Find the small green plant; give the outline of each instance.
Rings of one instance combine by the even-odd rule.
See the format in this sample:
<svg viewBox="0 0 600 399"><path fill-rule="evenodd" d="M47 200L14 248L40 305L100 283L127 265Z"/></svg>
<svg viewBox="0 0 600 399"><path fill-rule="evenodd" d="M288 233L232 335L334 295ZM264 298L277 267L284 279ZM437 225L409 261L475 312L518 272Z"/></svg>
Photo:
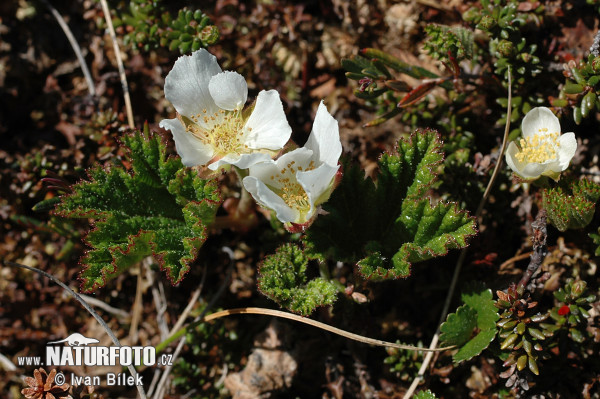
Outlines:
<svg viewBox="0 0 600 399"><path fill-rule="evenodd" d="M460 27L448 27L436 25L429 25L424 29L427 35L427 39L423 47L433 58L445 60L452 57L457 63L464 59L472 59L474 48L473 31Z"/></svg>
<svg viewBox="0 0 600 399"><path fill-rule="evenodd" d="M576 124L580 124L584 118L587 118L600 110L600 101L597 92L600 87L600 57L596 44L596 50L592 49L592 53L588 56L587 60L582 60L578 63L572 62L566 72L567 78L565 83L562 87L558 98L553 99L552 105L556 107L567 108L572 108L573 119Z"/></svg>
<svg viewBox="0 0 600 399"><path fill-rule="evenodd" d="M578 180L571 178L561 179L561 181L556 187L543 190L543 206L547 210L549 220L558 230L563 231L570 229L582 228L588 225L594 216L596 203L600 197L600 186L585 178Z"/></svg>
<svg viewBox="0 0 600 399"><path fill-rule="evenodd" d="M333 283L322 277L315 278L307 282L306 273L309 259L298 246L287 244L277 249L275 254L267 256L259 267L258 288L267 296L275 301L280 305L296 313L307 315L313 312L316 307L334 304L338 290Z"/></svg>
<svg viewBox="0 0 600 399"><path fill-rule="evenodd" d="M524 286L510 286L506 292L497 291L498 299L495 304L502 312L498 321L500 344L500 350L509 351L509 356L504 362L504 366L514 370L522 371L527 367L534 375L539 375L538 360L542 355L543 348L540 342L553 335L554 330L551 326L540 324L550 316L535 310L538 304L528 298L523 298Z"/></svg>
<svg viewBox="0 0 600 399"><path fill-rule="evenodd" d="M578 280L568 279L563 287L554 292L554 296L560 303L550 310L550 317L555 320L557 327L561 330L567 330L570 339L578 343L582 343L588 335L586 328L590 315L588 306L596 300L596 295L586 293L587 283L583 280Z"/></svg>
<svg viewBox="0 0 600 399"><path fill-rule="evenodd" d="M160 0L131 0L127 1L119 1L119 7L114 8L117 15L113 22L116 28L122 28L125 43L129 43L139 50L147 51L161 47L172 51L177 50L183 54L207 47L217 42L219 38L219 31L217 27L211 24L210 18L200 10L192 10L184 8L175 13L171 13L166 5Z"/></svg>
<svg viewBox="0 0 600 399"><path fill-rule="evenodd" d="M384 360L384 364L388 365L391 372L395 374L399 378L404 381L415 378L422 363L423 357L423 352L405 350L393 348L387 348L386 351L388 355ZM417 346L422 348L422 344L420 341ZM397 343L401 343L398 340Z"/></svg>

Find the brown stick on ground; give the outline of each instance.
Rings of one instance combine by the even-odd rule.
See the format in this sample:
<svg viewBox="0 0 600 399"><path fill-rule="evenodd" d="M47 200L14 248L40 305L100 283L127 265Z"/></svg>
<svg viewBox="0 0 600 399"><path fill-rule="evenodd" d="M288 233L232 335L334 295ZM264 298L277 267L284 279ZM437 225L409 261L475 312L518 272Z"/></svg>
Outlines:
<svg viewBox="0 0 600 399"><path fill-rule="evenodd" d="M536 217L536 220L532 223L533 233L532 239L533 243L533 251L530 257L530 262L523 276L517 285L526 287L534 273L538 270L548 252L546 243L547 235L547 214L545 209L540 209Z"/></svg>

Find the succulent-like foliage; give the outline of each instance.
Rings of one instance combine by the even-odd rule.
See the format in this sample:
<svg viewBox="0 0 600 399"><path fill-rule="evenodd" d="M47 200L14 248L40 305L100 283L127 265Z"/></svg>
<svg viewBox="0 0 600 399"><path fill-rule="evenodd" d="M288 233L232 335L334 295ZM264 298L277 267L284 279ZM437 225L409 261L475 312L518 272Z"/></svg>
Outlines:
<svg viewBox="0 0 600 399"><path fill-rule="evenodd" d="M557 327L568 330L569 336L572 340L579 343L583 342L587 334L586 330L587 324L587 320L590 316L588 310L584 306L588 305L596 300L596 296L592 294L587 295L586 289L587 283L582 280L578 280L568 279L564 287L554 292L554 296L560 303L550 311L550 317L555 320Z"/></svg>
<svg viewBox="0 0 600 399"><path fill-rule="evenodd" d="M509 367L512 372L516 370L522 371L527 367L534 375L539 375L538 360L544 348L540 342L553 335L556 328L552 325L541 323L549 317L548 313L543 314L534 310L537 306L537 302L532 301L523 296L524 290L522 285L517 286L513 285L505 292L497 291L498 299L495 305L503 311L497 324L500 329L498 336L501 340L500 349L510 351L508 358L504 362L504 367Z"/></svg>
<svg viewBox="0 0 600 399"><path fill-rule="evenodd" d="M481 0L481 7L472 7L463 14L463 19L474 27L490 34L490 52L498 59L495 63L495 73L502 76L506 79L509 65L511 67L513 76L517 84L523 84L529 78L538 75L541 71L540 60L535 54L538 45L527 43L521 32L521 28L530 21L530 14L519 10L519 0ZM531 14L539 13L542 9L532 9Z"/></svg>
<svg viewBox="0 0 600 399"><path fill-rule="evenodd" d="M388 355L384 360L384 364L389 365L391 372L395 373L397 377L404 381L414 378L418 373L418 371L421 366L423 358L423 351L407 350L387 347L386 351ZM422 347L422 343L420 341L417 347ZM402 342L398 341L396 343L400 344Z"/></svg>
<svg viewBox="0 0 600 399"><path fill-rule="evenodd" d="M379 159L379 173L376 181L365 179L364 174L358 167L345 164L344 169L344 178L324 208L330 215L318 218L305 237L306 248L311 254L359 264L359 270L367 279L382 279L408 277L412 263L447 254L449 249L466 247L468 238L476 233L475 222L466 211L460 210L456 204L440 202L432 206L427 193L436 179L436 169L443 160L442 144L438 134L433 130L416 131L409 139L401 139L394 153L386 153Z"/></svg>
<svg viewBox="0 0 600 399"><path fill-rule="evenodd" d="M128 149L126 160L122 165L114 165L109 168L95 167L88 170L89 179L72 186L72 193L62 197L55 210L56 214L65 217L95 219L94 227L87 235L86 242L91 248L80 261L85 267L80 276L83 290L89 292L105 285L108 280L115 277L146 256L153 255L174 285L179 283L188 271L206 237L206 228L213 221L216 210L221 201L219 192L215 181L201 180L193 170L184 168L179 158L167 157L165 145L157 135L146 132L135 132L123 137L122 142Z"/></svg>
<svg viewBox="0 0 600 399"><path fill-rule="evenodd" d="M543 191L543 206L546 210L548 215L548 219L555 227L561 231L585 227L592 220L595 210L595 205L600 197L600 186L590 180L584 178L579 180L572 178L566 178L561 180L557 186Z"/></svg>
<svg viewBox="0 0 600 399"><path fill-rule="evenodd" d="M564 73L567 75L567 81L562 87L559 97L552 101L552 105L556 107L572 107L572 112L573 118L576 124L580 124L583 118L593 115L600 110L600 100L597 93L600 88L600 56L591 53L586 60L581 60L577 65L570 68Z"/></svg>
<svg viewBox="0 0 600 399"><path fill-rule="evenodd" d="M471 59L473 56L473 31L462 27L450 27L431 24L424 28L428 38L424 45L425 50L434 58L444 60L451 56L458 61L465 59Z"/></svg>
<svg viewBox="0 0 600 399"><path fill-rule="evenodd" d="M275 254L267 256L259 268L258 286L261 292L282 306L293 312L308 316L316 307L334 304L338 291L332 282L320 277L307 281L307 268L309 259L297 245L287 244L278 248Z"/></svg>
<svg viewBox="0 0 600 399"><path fill-rule="evenodd" d="M210 23L210 18L200 10L189 10L185 8L179 11L175 18L161 0L130 0L115 9L117 16L114 20L114 26L124 28L124 39L126 43L131 43L137 48L146 51L160 47L165 47L173 51L177 49L183 54L207 47L215 43L219 38L219 29Z"/></svg>
<svg viewBox="0 0 600 399"><path fill-rule="evenodd" d="M475 6L463 13L463 20L473 28L482 30L488 37L488 49L480 48L479 54L493 64L495 75L499 77L506 88L508 83L508 71L511 70L513 95L512 102L511 122L516 123L531 109L536 106L544 105L543 97L536 94L538 90L539 80L533 78L538 76L542 71L540 60L537 54L538 45L529 38L530 32L540 29L541 19L539 15L543 13L543 6L529 8L527 12L520 6L521 0L482 0ZM505 96L496 100L505 109L508 100ZM506 112L497 122L500 126L506 124ZM519 129L512 129L511 138L518 136Z"/></svg>
<svg viewBox="0 0 600 399"><path fill-rule="evenodd" d="M456 313L449 314L446 321L440 328L441 333L440 340L448 345L455 345L460 348L453 356L454 362L458 363L470 359L479 354L488 347L496 335L497 330L496 323L499 317L492 298L492 292L481 285L476 284L469 287L462 293L461 298L465 304L458 308Z"/></svg>

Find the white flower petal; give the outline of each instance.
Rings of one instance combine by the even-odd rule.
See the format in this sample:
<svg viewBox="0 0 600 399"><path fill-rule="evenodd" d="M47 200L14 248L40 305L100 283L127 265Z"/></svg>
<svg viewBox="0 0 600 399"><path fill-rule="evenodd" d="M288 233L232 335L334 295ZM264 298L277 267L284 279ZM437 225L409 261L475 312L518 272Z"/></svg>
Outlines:
<svg viewBox="0 0 600 399"><path fill-rule="evenodd" d="M564 134L559 137L559 147L558 151L559 159L558 161L560 165L561 170L557 172L563 171L567 168L571 160L574 156L577 149L577 141L575 137L574 133L570 132Z"/></svg>
<svg viewBox="0 0 600 399"><path fill-rule="evenodd" d="M193 115L199 114L205 109L211 114L215 112L217 108L210 94L208 87L211 77L221 72L215 56L214 56L204 49L200 49L189 56L182 56L178 58L165 80L165 86L164 88L165 96L173 105L179 114L184 115L189 117Z"/></svg>
<svg viewBox="0 0 600 399"><path fill-rule="evenodd" d="M523 137L525 138L542 133L560 133L561 129L560 124L558 119L551 110L545 107L536 107L528 112L523 119L521 128ZM540 129L548 129L544 131Z"/></svg>
<svg viewBox="0 0 600 399"><path fill-rule="evenodd" d="M517 146L513 140L509 144L505 153L505 159L510 169L517 173L525 166L515 157L519 150Z"/></svg>
<svg viewBox="0 0 600 399"><path fill-rule="evenodd" d="M212 148L203 144L202 142L186 131L181 122L177 119L165 119L160 122L159 126L172 132L176 147L176 151L180 156L184 165L189 166L203 165L209 161L212 157L214 152Z"/></svg>
<svg viewBox="0 0 600 399"><path fill-rule="evenodd" d="M280 170L287 167L287 165L294 161L296 167L299 166L306 168L314 157L313 155L313 151L304 147L301 147L289 152L284 154L278 158L276 162L277 166Z"/></svg>
<svg viewBox="0 0 600 399"><path fill-rule="evenodd" d="M272 159L266 162L257 163L249 168L249 175L269 184L269 185L273 187L278 188L283 187L280 181L275 179L271 179L271 176L275 176L279 172L280 168L275 161Z"/></svg>
<svg viewBox="0 0 600 399"><path fill-rule="evenodd" d="M516 154L520 151L514 142L510 142L506 151L505 156L506 161L508 165L516 174L525 179L535 179L540 177L547 167L547 164L533 163L525 163L520 161L516 158Z"/></svg>
<svg viewBox="0 0 600 399"><path fill-rule="evenodd" d="M275 211L278 219L284 223L293 222L298 218L298 212L289 207L283 200L283 199L272 191L261 181L255 177L251 176L248 176L243 179L243 184L245 188L259 204L265 208L271 209Z"/></svg>
<svg viewBox="0 0 600 399"><path fill-rule="evenodd" d="M226 71L213 76L210 80L208 87L211 95L214 101L219 108L230 111L243 108L247 100L248 91L248 87L244 77L236 72Z"/></svg>
<svg viewBox="0 0 600 399"><path fill-rule="evenodd" d="M542 175L546 170L548 165L537 163L528 163L516 174L520 175L523 179L536 179Z"/></svg>
<svg viewBox="0 0 600 399"><path fill-rule="evenodd" d="M315 209L315 206L320 204L328 199L328 195L323 199L323 195L330 191L332 182L340 166L331 166L327 164L323 164L314 170L296 173L297 180L307 193L311 206L311 210L306 219L310 219Z"/></svg>
<svg viewBox="0 0 600 399"><path fill-rule="evenodd" d="M257 153L245 154L239 155L229 154L207 166L212 170L217 170L221 167L228 164L233 165L241 169L247 169L253 165L261 162L265 162L271 160L270 155L263 153Z"/></svg>
<svg viewBox="0 0 600 399"><path fill-rule="evenodd" d="M305 147L311 149L315 153L316 159L331 166L337 165L342 149L340 140L338 123L331 115L328 111L322 100L316 114L312 130Z"/></svg>
<svg viewBox="0 0 600 399"><path fill-rule="evenodd" d="M291 136L291 128L288 124L278 92L273 89L268 91L261 91L258 95L254 109L247 121L245 127L247 132L245 142L251 149L264 149L277 150L283 148Z"/></svg>

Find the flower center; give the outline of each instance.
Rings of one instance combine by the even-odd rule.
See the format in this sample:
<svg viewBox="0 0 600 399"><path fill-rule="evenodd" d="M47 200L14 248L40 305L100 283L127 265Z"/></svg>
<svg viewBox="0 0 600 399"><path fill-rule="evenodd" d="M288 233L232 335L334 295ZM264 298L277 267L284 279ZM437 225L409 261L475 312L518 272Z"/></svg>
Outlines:
<svg viewBox="0 0 600 399"><path fill-rule="evenodd" d="M538 130L539 133L526 138L519 140L520 150L515 156L518 161L526 163L543 163L550 160L555 160L558 158L559 138L560 132L548 133L546 128L542 128Z"/></svg>
<svg viewBox="0 0 600 399"><path fill-rule="evenodd" d="M213 114L209 114L205 108L202 113L194 115L190 118L193 123L184 123L186 130L199 139L205 144L214 148L216 156L224 156L228 154L240 154L248 151L248 146L244 144L244 122L241 110L229 111L219 110ZM203 126L198 123L201 121L205 124Z"/></svg>
<svg viewBox="0 0 600 399"><path fill-rule="evenodd" d="M300 213L301 224L304 220L304 216L310 211L311 203L307 193L297 180L296 175L297 171L307 171L315 169L315 164L312 160L306 167L297 166L295 161L291 161L286 168L281 169L277 174L271 176L270 179L279 183L277 187L271 187L283 200L290 208L295 209Z"/></svg>

